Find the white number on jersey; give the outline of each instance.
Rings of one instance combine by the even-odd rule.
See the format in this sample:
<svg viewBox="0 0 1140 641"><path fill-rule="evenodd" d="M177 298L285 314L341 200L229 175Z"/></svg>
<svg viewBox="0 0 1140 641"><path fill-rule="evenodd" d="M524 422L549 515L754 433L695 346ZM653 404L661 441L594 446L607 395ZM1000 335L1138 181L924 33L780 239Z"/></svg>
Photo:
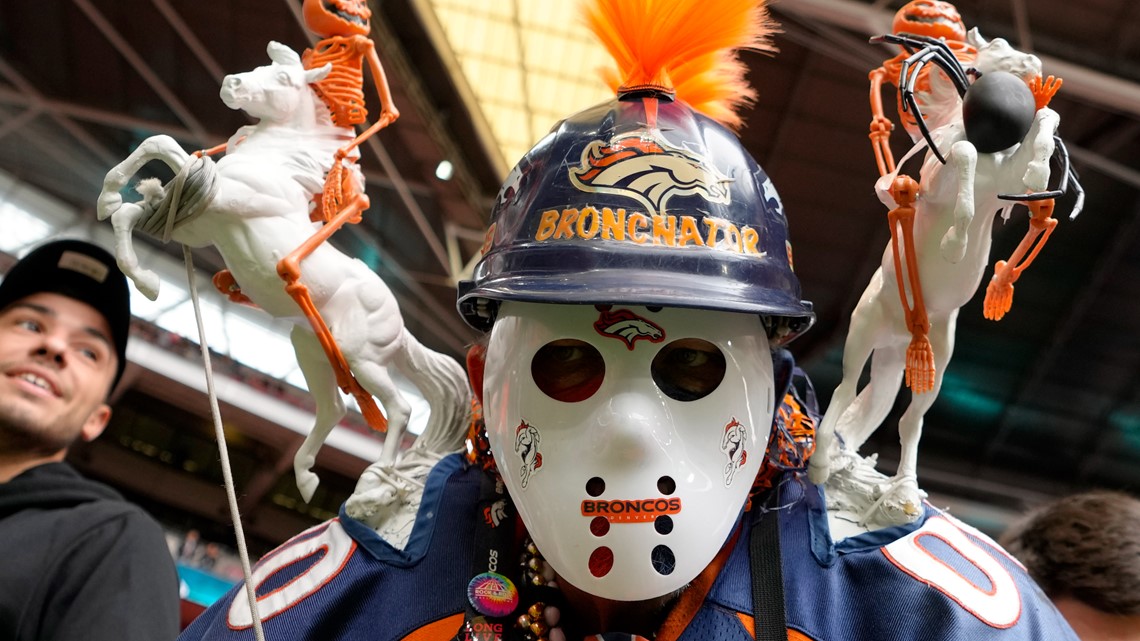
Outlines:
<svg viewBox="0 0 1140 641"><path fill-rule="evenodd" d="M355 550L356 544L340 525L339 520L334 520L305 531L284 544L273 553L261 560L252 573L253 584L258 588L271 576L295 563L304 561L323 552L323 556L300 574L270 593L257 596L260 619L264 621L283 612L314 593L339 574ZM228 623L231 628L242 629L253 627L253 618L249 607L248 592L243 588L237 594L228 611Z"/></svg>
<svg viewBox="0 0 1140 641"><path fill-rule="evenodd" d="M1021 613L1021 599L1019 590L1011 574L990 552L975 543L960 529L942 516L929 518L922 528L886 546L882 551L894 565L916 579L940 591L983 622L995 628L1009 628L1017 622ZM976 584L953 567L951 560L968 562L987 578L990 585L985 587ZM935 538L944 545L928 546ZM957 554L957 559L945 558Z"/></svg>

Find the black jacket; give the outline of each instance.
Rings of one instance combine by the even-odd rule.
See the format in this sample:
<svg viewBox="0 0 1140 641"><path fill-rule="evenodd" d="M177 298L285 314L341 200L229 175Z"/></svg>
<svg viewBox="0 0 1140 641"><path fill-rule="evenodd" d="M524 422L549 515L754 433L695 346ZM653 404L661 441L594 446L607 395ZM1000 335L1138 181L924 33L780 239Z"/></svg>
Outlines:
<svg viewBox="0 0 1140 641"><path fill-rule="evenodd" d="M50 463L31 468L0 487L0 639L7 641L136 641L163 641L177 637L179 624L178 578L160 526L149 516L109 487L82 477L66 463Z"/></svg>

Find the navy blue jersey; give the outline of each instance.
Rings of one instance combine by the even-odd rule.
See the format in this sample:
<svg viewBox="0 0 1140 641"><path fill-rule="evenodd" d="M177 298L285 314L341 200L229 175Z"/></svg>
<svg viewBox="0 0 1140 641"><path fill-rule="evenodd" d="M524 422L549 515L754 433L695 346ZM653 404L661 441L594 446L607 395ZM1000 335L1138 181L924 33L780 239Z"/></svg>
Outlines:
<svg viewBox="0 0 1140 641"><path fill-rule="evenodd" d="M977 641L1078 641L1057 611L1016 562L984 535L931 507L919 523L870 533L833 544L828 534L822 497L816 488L793 476L782 483L778 509L789 638L795 641ZM369 528L344 515L304 532L263 558L253 570L266 638L359 641L426 641L454 639L464 619L481 473L457 455L443 459L431 473L412 535L404 551L393 549ZM695 616L680 635L680 641L752 640L752 598L748 544L749 516L745 515L735 547ZM182 640L234 641L254 639L244 588L239 585L200 617L183 633Z"/></svg>

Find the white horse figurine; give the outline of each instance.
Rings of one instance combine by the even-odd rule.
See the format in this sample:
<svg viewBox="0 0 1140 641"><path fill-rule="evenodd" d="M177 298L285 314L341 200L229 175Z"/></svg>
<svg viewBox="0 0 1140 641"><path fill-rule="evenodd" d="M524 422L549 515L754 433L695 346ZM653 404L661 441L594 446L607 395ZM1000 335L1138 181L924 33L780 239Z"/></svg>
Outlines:
<svg viewBox="0 0 1140 641"><path fill-rule="evenodd" d="M328 74L331 66L306 70L295 51L274 41L267 48L273 64L225 77L220 95L225 104L259 119L258 124L241 128L226 144L226 155L217 163L213 189L196 197L203 207L196 216L173 224L167 236L190 247L216 246L242 293L265 312L293 323L291 338L299 364L316 405L316 422L293 460L299 489L307 502L320 482L311 470L317 451L346 411L332 366L311 326L277 272L279 262L313 236L317 228L308 215L314 194L320 191L336 151L354 138L352 128L333 126L327 108L308 85ZM430 403L430 418L423 436L439 447L452 450L461 448L470 409L470 394L464 371L455 360L424 347L405 328L397 302L385 283L362 262L344 255L328 243L322 243L304 260L301 281L360 385L381 402L388 415L388 430L379 466L394 466L411 409L388 373L392 365L412 381ZM108 173L98 203L98 219L112 218L117 263L147 297L156 299L159 279L153 272L140 267L132 245L132 230L154 215L156 202L166 195L160 185L139 185L145 201L125 204L119 192L145 163L158 159L176 171L201 160L183 150L171 137L159 135L147 139L128 157ZM375 475L362 479L356 493L385 492L368 480L379 481Z"/></svg>
<svg viewBox="0 0 1140 641"><path fill-rule="evenodd" d="M1046 190L1059 115L1047 107L1037 110L1031 127L1022 142L998 153L979 153L966 138L958 95L951 90L941 108L930 115L943 125L931 133L948 161L944 166L928 151L921 170L919 197L915 205L914 244L930 325L929 335L935 362L933 388L927 393L915 394L899 422L901 459L893 480L873 471L874 457L864 460L855 453L889 414L905 373L907 347L911 340L896 285L895 265L890 246L853 312L843 354L843 375L818 430L818 454L811 459L809 475L813 483L827 482L829 508L844 509L871 528L913 521L921 515L922 493L916 481L917 449L925 413L935 401L954 346L957 312L976 292L988 262L993 219L999 211L1006 219L1015 203L997 198L999 194L1021 194ZM1001 39L985 42L974 30L968 38L978 51L975 67L984 73L1000 69L1026 79L1040 74L1040 61L1034 56L1018 52ZM895 206L889 191L897 171L880 179L875 188L885 205ZM856 395L858 382L867 360L871 357L870 382ZM921 141L906 158L927 147Z"/></svg>

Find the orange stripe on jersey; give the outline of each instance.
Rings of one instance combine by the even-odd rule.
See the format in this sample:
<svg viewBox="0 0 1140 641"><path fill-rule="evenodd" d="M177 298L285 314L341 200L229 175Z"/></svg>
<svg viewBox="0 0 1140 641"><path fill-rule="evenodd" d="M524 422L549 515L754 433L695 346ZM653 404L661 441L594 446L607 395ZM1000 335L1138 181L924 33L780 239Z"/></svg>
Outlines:
<svg viewBox="0 0 1140 641"><path fill-rule="evenodd" d="M751 637L755 640L754 621L754 617L737 611L737 616L743 626ZM788 628L787 633L788 641L815 641L799 631Z"/></svg>
<svg viewBox="0 0 1140 641"><path fill-rule="evenodd" d="M458 613L433 622L421 627L404 637L401 641L450 641L455 638L464 621L464 613Z"/></svg>
<svg viewBox="0 0 1140 641"><path fill-rule="evenodd" d="M656 641L676 641L681 635L701 608L710 589L729 557L740 534L738 527L714 559L690 584L689 588L682 593L664 621L655 638Z"/></svg>

